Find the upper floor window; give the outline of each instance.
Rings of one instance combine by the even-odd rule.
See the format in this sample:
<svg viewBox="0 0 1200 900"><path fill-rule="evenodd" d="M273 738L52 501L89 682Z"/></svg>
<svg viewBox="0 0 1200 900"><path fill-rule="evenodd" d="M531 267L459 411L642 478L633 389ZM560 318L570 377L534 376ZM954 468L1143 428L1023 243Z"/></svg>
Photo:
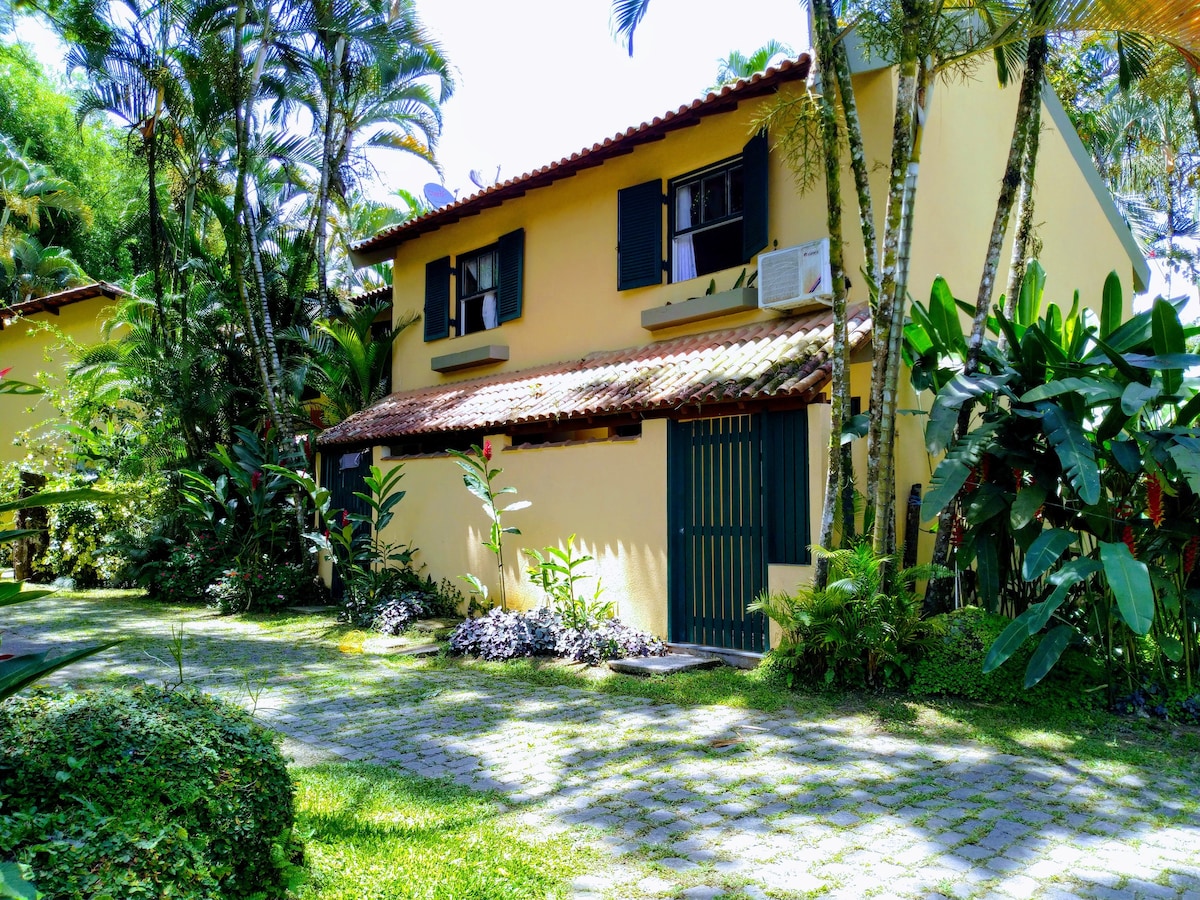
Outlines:
<svg viewBox="0 0 1200 900"><path fill-rule="evenodd" d="M523 291L524 231L519 229L501 236L495 244L462 254L454 262L449 256L427 263L426 270L424 321L424 339L430 341L454 335L463 335L493 328L522 315ZM452 277L456 283L455 289L450 288Z"/></svg>
<svg viewBox="0 0 1200 900"><path fill-rule="evenodd" d="M499 323L497 304L497 294L499 263L498 244L458 257L457 282L458 301L455 318L456 334L462 335L497 327Z"/></svg>
<svg viewBox="0 0 1200 900"><path fill-rule="evenodd" d="M736 161L724 163L706 170L681 177L670 182L668 194L673 200L671 222L672 282L678 282L735 266L743 262L743 217L744 195L743 165L740 156Z"/></svg>
<svg viewBox="0 0 1200 900"><path fill-rule="evenodd" d="M660 178L618 191L618 290L661 284L666 270L674 283L750 262L768 244L768 143L765 134L758 133L743 148L741 155L670 180L666 194ZM671 263L663 260L664 205Z"/></svg>

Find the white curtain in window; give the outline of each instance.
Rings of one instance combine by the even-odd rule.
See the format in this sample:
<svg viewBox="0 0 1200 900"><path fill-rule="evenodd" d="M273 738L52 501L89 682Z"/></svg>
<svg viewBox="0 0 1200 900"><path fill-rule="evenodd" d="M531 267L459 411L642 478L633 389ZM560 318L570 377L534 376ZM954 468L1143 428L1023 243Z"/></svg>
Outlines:
<svg viewBox="0 0 1200 900"><path fill-rule="evenodd" d="M484 294L482 302L482 311L483 315L484 329L492 329L498 327L497 295L495 291L489 291Z"/></svg>
<svg viewBox="0 0 1200 900"><path fill-rule="evenodd" d="M696 274L696 263L692 235L688 234L674 237L673 268L672 280L676 282L694 278ZM684 185L676 189L676 206L675 229L680 231L692 227L691 211L693 185Z"/></svg>

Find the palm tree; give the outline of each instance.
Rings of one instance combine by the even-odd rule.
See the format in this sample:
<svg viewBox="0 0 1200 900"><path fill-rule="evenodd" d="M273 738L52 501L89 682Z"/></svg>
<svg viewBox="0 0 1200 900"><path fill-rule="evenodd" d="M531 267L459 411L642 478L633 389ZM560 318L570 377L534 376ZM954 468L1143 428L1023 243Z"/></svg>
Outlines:
<svg viewBox="0 0 1200 900"><path fill-rule="evenodd" d="M71 256L70 251L57 247L44 247L36 237L21 235L9 244L7 251L0 255L0 291L9 305L25 302L89 282L90 280Z"/></svg>
<svg viewBox="0 0 1200 900"><path fill-rule="evenodd" d="M320 397L312 404L321 411L323 425L333 425L385 396L390 381L391 349L398 335L418 319L414 313L401 317L392 326L381 332L376 332L375 321L392 306L388 301L364 304L344 318L335 320L322 319L315 322L312 330L296 329L294 333L308 351L307 383Z"/></svg>
<svg viewBox="0 0 1200 900"><path fill-rule="evenodd" d="M78 190L69 181L55 177L46 167L30 160L23 153L18 152L7 137L0 135L0 239L0 245L9 243L17 232L15 220L20 220L22 231L37 234L41 226L43 212L55 211L81 219L86 224L90 224L91 212L80 196Z"/></svg>
<svg viewBox="0 0 1200 900"><path fill-rule="evenodd" d="M772 39L747 56L736 50L730 52L727 57L718 61L718 69L716 81L707 91L713 92L728 84L733 84L740 80L748 79L756 73L764 71L780 56L787 58L794 55L792 48L788 45Z"/></svg>

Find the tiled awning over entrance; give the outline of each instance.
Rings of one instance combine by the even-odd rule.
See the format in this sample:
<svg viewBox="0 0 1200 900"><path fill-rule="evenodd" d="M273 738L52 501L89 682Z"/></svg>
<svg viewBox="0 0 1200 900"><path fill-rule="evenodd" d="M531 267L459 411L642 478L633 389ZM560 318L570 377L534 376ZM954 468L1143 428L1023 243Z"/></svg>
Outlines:
<svg viewBox="0 0 1200 900"><path fill-rule="evenodd" d="M815 396L830 380L833 317L827 309L813 313L673 339L618 351L606 351L535 368L395 393L321 433L317 442L323 446L377 443L406 436L459 431L502 430L507 426L594 420L624 416L658 417L699 414L703 409L778 398L804 402ZM869 342L870 320L865 307L850 317L851 352Z"/></svg>

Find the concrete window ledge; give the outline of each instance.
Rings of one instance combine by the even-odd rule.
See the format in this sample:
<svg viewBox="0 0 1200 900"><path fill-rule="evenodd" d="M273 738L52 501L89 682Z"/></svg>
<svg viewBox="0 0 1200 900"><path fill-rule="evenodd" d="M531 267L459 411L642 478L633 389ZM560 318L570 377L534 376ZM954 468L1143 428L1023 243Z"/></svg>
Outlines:
<svg viewBox="0 0 1200 900"><path fill-rule="evenodd" d="M681 302L644 310L641 315L641 326L650 331L654 331L705 319L758 309L758 295L755 287L732 290L694 298Z"/></svg>
<svg viewBox="0 0 1200 900"><path fill-rule="evenodd" d="M431 370L443 373L510 360L509 346L489 344L479 347L434 357L431 361Z"/></svg>

